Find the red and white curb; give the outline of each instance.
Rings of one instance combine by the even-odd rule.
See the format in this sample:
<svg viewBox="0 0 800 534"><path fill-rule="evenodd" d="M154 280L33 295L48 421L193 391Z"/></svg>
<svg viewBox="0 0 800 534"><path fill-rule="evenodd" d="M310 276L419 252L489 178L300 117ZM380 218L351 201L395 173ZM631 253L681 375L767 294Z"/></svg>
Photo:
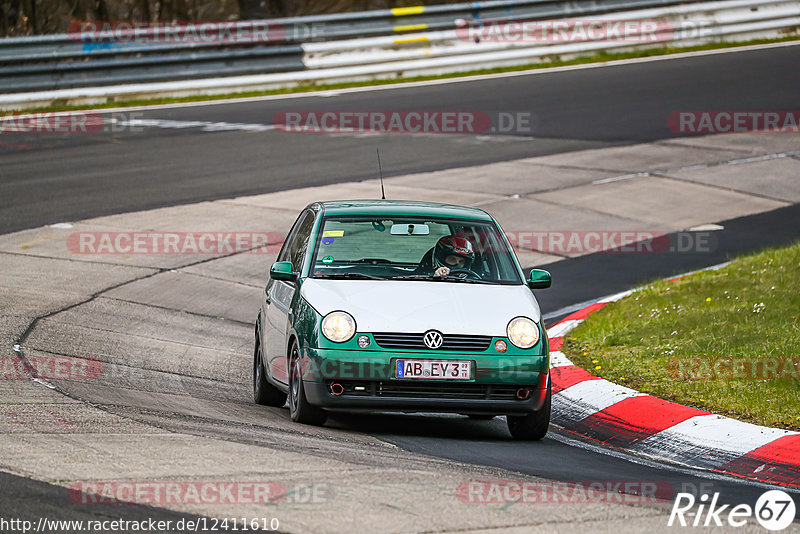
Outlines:
<svg viewBox="0 0 800 534"><path fill-rule="evenodd" d="M755 425L660 399L602 379L573 364L560 350L565 335L593 312L633 292L629 291L601 299L569 315L549 329L553 399L552 422L568 431L608 445L648 457L758 481L790 487L800 487L800 433Z"/></svg>

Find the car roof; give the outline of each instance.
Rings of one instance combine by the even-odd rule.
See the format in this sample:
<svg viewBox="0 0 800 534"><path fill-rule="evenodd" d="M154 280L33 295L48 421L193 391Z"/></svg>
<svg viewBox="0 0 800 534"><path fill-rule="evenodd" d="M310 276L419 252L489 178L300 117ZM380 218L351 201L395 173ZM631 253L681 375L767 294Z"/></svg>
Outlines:
<svg viewBox="0 0 800 534"><path fill-rule="evenodd" d="M471 219L486 221L493 221L492 217L486 212L480 209L448 204L406 200L342 200L312 203L309 207L317 207L321 210L323 215L374 215L401 216L399 215Z"/></svg>

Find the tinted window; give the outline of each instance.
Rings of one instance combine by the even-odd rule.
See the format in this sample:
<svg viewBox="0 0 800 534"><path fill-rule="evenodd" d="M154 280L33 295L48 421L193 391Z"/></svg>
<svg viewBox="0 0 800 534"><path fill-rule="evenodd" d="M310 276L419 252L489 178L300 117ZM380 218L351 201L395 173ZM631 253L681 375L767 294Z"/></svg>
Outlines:
<svg viewBox="0 0 800 534"><path fill-rule="evenodd" d="M306 212L303 219L298 223L296 233L292 241L289 252L289 257L288 261L291 261L294 270L299 271L302 267L303 260L308 247L309 238L314 222L314 215L310 212Z"/></svg>

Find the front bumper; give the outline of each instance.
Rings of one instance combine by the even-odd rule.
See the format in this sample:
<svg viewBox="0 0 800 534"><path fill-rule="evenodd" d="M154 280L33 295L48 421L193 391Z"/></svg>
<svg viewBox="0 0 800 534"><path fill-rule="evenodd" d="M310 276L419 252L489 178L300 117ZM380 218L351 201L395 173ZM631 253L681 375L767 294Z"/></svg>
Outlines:
<svg viewBox="0 0 800 534"><path fill-rule="evenodd" d="M303 355L304 365L303 374L306 397L311 404L333 410L378 410L416 412L449 412L469 414L525 414L539 409L544 404L549 376L549 359L547 355L505 355L481 353L468 353L365 351L322 349L306 349ZM395 361L399 359L435 359L468 360L473 362L472 380L398 379L394 377ZM343 391L339 396L330 391L333 383L341 386ZM519 388L527 390L523 398L518 397Z"/></svg>
<svg viewBox="0 0 800 534"><path fill-rule="evenodd" d="M518 387L512 386L510 394L504 390L502 396L490 393L468 393L461 397L436 397L427 392L423 393L403 391L393 388L386 391L382 382L337 382L333 381L319 382L304 381L305 394L310 404L332 410L373 411L377 410L411 412L447 412L465 414L491 414L495 415L524 414L540 409L544 403L547 387L527 386L530 392L528 398L523 400L515 398L515 393ZM342 385L345 392L337 397L329 389L333 383ZM351 388L365 386L365 393L354 393ZM549 375L543 375L545 382ZM488 385L490 391L495 387Z"/></svg>

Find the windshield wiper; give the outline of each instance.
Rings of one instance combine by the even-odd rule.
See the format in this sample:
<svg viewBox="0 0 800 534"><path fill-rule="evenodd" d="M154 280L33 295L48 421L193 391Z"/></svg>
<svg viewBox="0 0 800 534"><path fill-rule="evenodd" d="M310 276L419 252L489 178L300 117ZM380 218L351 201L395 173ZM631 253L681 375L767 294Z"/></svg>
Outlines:
<svg viewBox="0 0 800 534"><path fill-rule="evenodd" d="M314 275L313 278L322 279L357 279L380 280L385 280L385 278L361 273L350 272L346 273L331 273Z"/></svg>
<svg viewBox="0 0 800 534"><path fill-rule="evenodd" d="M413 280L436 281L445 281L443 277L431 275L421 274L411 274L413 275L408 275L396 276L389 279L392 280Z"/></svg>
<svg viewBox="0 0 800 534"><path fill-rule="evenodd" d="M484 284L495 284L491 281L445 276L438 276L422 274L416 274L414 275L408 275L393 277L389 280L417 280L426 281L449 282L465 283Z"/></svg>
<svg viewBox="0 0 800 534"><path fill-rule="evenodd" d="M357 264L361 263L374 264L387 263L389 264L394 263L390 260L379 258L363 258L361 259L348 261L347 263Z"/></svg>

